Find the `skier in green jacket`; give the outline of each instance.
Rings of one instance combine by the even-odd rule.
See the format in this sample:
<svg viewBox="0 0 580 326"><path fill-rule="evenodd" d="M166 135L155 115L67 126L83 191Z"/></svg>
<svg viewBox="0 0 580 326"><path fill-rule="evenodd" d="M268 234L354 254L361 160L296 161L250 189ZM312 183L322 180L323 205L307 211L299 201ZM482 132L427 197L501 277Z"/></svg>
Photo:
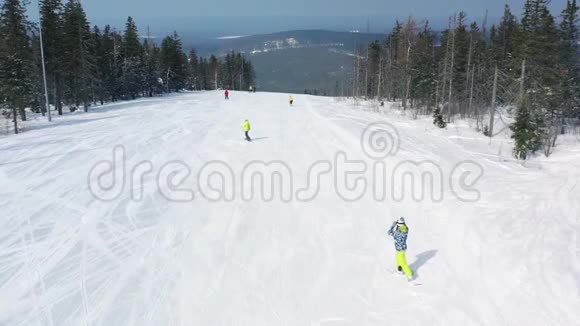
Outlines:
<svg viewBox="0 0 580 326"><path fill-rule="evenodd" d="M245 138L247 141L251 141L251 139L249 135L249 131L251 130L251 126L249 120L248 122L247 118L243 124L243 129L245 133Z"/></svg>

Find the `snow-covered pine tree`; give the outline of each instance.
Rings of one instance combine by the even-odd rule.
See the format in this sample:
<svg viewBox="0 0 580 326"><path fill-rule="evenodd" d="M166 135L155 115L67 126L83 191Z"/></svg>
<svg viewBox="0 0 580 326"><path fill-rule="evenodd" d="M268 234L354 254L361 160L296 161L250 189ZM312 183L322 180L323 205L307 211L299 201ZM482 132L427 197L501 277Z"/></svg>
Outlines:
<svg viewBox="0 0 580 326"><path fill-rule="evenodd" d="M453 110L448 113L451 114L457 114L465 112L467 105L467 77L468 64L470 60L470 40L471 38L467 28L467 14L464 12L459 12L454 33L454 39L452 44L454 49L452 69L451 74L452 72L453 89L452 93L453 95L452 99L457 102L455 106L452 105Z"/></svg>
<svg viewBox="0 0 580 326"><path fill-rule="evenodd" d="M132 17L128 17L125 28L121 50L121 54L123 59L122 66L122 78L121 78L123 93L126 98L135 99L140 93L145 82L145 75L143 61L143 48L140 42L136 24Z"/></svg>
<svg viewBox="0 0 580 326"><path fill-rule="evenodd" d="M368 57L366 67L368 71L368 77L367 88L364 94L368 94L368 97L373 98L377 95L377 85L379 82L378 77L379 79L380 64L382 53L382 49L381 44L377 41L370 43L367 50L368 52Z"/></svg>
<svg viewBox="0 0 580 326"><path fill-rule="evenodd" d="M104 42L108 37L108 29L102 32L98 26L94 26L91 36L94 47L95 64L93 86L93 101L97 101L102 105L110 96L107 91L107 80L110 70L109 62L107 59L107 51Z"/></svg>
<svg viewBox="0 0 580 326"><path fill-rule="evenodd" d="M481 29L475 21L470 26L470 47L468 61L468 67L466 76L466 88L465 92L466 98L466 116L473 117L477 120L476 129L479 131L481 127L480 122L483 118L481 114L483 112L481 103L486 94L485 79L487 78L486 71L487 67L492 67L488 64L490 61L489 48L487 42L487 37L485 34L485 25Z"/></svg>
<svg viewBox="0 0 580 326"><path fill-rule="evenodd" d="M561 17L560 29L561 37L561 48L560 53L563 66L562 87L562 93L564 108L564 117L580 117L580 56L578 42L578 24L579 20L578 17L579 7L576 0L568 0L566 7L562 12Z"/></svg>
<svg viewBox="0 0 580 326"><path fill-rule="evenodd" d="M122 86L121 82L122 72L122 59L120 50L122 43L122 36L115 31L112 31L110 26L106 25L103 31L101 43L103 48L102 53L103 56L102 61L106 66L100 68L104 70L105 78L104 85L105 93L110 99L113 103L122 97Z"/></svg>
<svg viewBox="0 0 580 326"><path fill-rule="evenodd" d="M432 107L436 104L433 102L435 98L435 89L436 85L435 80L437 72L437 67L434 54L435 39L435 35L431 30L429 26L429 22L426 22L417 37L417 43L411 57L411 69L413 76L411 86L411 96L416 103L422 107Z"/></svg>
<svg viewBox="0 0 580 326"><path fill-rule="evenodd" d="M31 46L33 66L32 73L33 78L32 79L33 87L31 93L31 97L30 108L33 112L37 113L41 113L46 116L46 102L44 90L44 84L42 76L42 65L41 56L39 35L38 30L33 27L30 33Z"/></svg>
<svg viewBox="0 0 580 326"><path fill-rule="evenodd" d="M208 74L209 74L208 78L210 81L211 89L217 89L223 87L224 81L227 81L230 86L225 88L233 88L235 84L235 75L230 68L228 78L229 79L225 79L218 59L215 55L211 55L208 61L208 70L209 68Z"/></svg>
<svg viewBox="0 0 580 326"><path fill-rule="evenodd" d="M519 67L520 62L514 62L514 44L516 35L518 31L518 23L516 17L511 12L510 6L506 4L504 8L504 14L496 30L494 25L494 32L491 36L491 51L493 55L493 59L499 70L505 73L512 72L513 77L517 77L514 67Z"/></svg>
<svg viewBox="0 0 580 326"><path fill-rule="evenodd" d="M537 127L537 132L543 132L544 143L550 137L552 144L555 140L553 130L560 126L562 114L562 97L561 68L559 52L559 35L554 18L549 11L546 0L527 0L524 9L524 13L521 20L521 32L518 38L517 46L520 56L526 60L526 69L525 86L528 96L528 105ZM545 128L538 127L545 126Z"/></svg>
<svg viewBox="0 0 580 326"><path fill-rule="evenodd" d="M515 120L510 126L512 133L511 139L514 139L514 146L513 153L516 158L524 160L527 159L530 153L535 153L542 146L543 132L543 120L540 114L535 113L530 110L528 98L524 98L521 102L516 111Z"/></svg>
<svg viewBox="0 0 580 326"><path fill-rule="evenodd" d="M205 90L209 89L207 59L200 57L199 60L198 67L199 81L198 79L199 86L201 90Z"/></svg>
<svg viewBox="0 0 580 326"><path fill-rule="evenodd" d="M122 84L122 92L126 99L136 99L141 91L144 83L145 79L143 68L140 58L124 58L122 66L122 76L120 80Z"/></svg>
<svg viewBox="0 0 580 326"><path fill-rule="evenodd" d="M63 58L65 65L64 79L66 99L68 103L78 108L82 103L85 111L87 110L90 102L91 88L91 84L93 77L94 67L94 62L93 47L91 43L91 31L85 13L79 0L69 0L64 7L63 20Z"/></svg>
<svg viewBox="0 0 580 326"><path fill-rule="evenodd" d="M196 49L191 49L187 57L187 69L186 88L190 90L194 90L198 89L197 86L197 81L198 59L197 54L195 50Z"/></svg>
<svg viewBox="0 0 580 326"><path fill-rule="evenodd" d="M156 94L163 92L162 84L159 83L160 78L162 78L161 70L160 65L160 49L153 43L148 39L146 39L143 44L144 52L144 71L145 89L147 96L151 97Z"/></svg>
<svg viewBox="0 0 580 326"><path fill-rule="evenodd" d="M161 68L167 90L168 91L178 91L185 88L187 58L182 49L182 43L176 31L172 36L169 36L163 39L161 46Z"/></svg>
<svg viewBox="0 0 580 326"><path fill-rule="evenodd" d="M49 100L58 111L58 115L62 115L63 87L63 75L65 68L63 56L63 25L62 14L63 6L61 0L40 0L40 20L42 31L45 62L49 95Z"/></svg>
<svg viewBox="0 0 580 326"><path fill-rule="evenodd" d="M447 124L444 119L440 108L436 108L434 111L433 116L434 119L433 124L438 127L441 128L446 128Z"/></svg>
<svg viewBox="0 0 580 326"><path fill-rule="evenodd" d="M255 81L256 77L255 70L253 65L251 62L244 59L244 67L243 80L245 85L252 85L253 87L257 87L255 85Z"/></svg>
<svg viewBox="0 0 580 326"><path fill-rule="evenodd" d="M32 52L29 38L27 30L27 18L25 14L24 3L19 0L5 0L0 9L0 90L5 106L11 111L10 116L13 120L15 133L18 133L18 114L22 120L26 120L25 109L32 100L32 93L34 85L32 81L33 67Z"/></svg>
<svg viewBox="0 0 580 326"><path fill-rule="evenodd" d="M386 39L388 56L387 69L388 80L386 93L391 100L394 101L403 97L403 89L401 82L403 79L403 69L400 61L403 55L403 50L401 47L403 38L402 33L403 25L397 20L393 29Z"/></svg>

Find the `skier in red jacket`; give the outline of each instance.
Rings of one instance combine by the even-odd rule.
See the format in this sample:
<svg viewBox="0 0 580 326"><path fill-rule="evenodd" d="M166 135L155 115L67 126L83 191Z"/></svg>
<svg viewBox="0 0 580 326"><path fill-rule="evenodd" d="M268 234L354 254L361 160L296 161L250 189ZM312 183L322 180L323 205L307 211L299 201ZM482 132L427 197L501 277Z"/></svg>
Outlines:
<svg viewBox="0 0 580 326"><path fill-rule="evenodd" d="M229 91L227 90L226 89L224 93L225 95L225 99L228 100L229 100Z"/></svg>

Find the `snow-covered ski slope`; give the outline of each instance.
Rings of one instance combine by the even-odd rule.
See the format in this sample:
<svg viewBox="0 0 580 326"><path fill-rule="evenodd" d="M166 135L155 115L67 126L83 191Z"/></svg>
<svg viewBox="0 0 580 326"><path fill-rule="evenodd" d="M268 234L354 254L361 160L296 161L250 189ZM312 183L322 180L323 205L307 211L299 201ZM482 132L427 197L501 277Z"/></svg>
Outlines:
<svg viewBox="0 0 580 326"><path fill-rule="evenodd" d="M429 119L413 120L399 111L371 112L372 106L327 98L295 95L296 106L289 108L286 94L233 92L225 102L221 92L199 92L97 107L92 112L56 117L54 123L34 122L25 133L0 137L0 325L255 325L578 325L580 321L580 147L573 141L560 145L551 159L537 158L523 165L511 159L511 141L504 133L491 141L459 122L444 130L433 127ZM374 160L360 136L370 123L388 122L387 130L401 142L383 162L389 172L399 163L430 161L441 169L443 190L440 197L418 199L388 174L384 201L368 193L358 200L348 201L349 190L334 183L338 152L366 166L367 188L373 188L380 177L372 173ZM280 161L292 171L292 199L286 200L274 193L273 200L242 198L252 184L241 181L244 169L251 161ZM123 189L109 201L99 200L89 191L96 181L90 169L101 160L112 160L114 148L120 144L124 148L126 163L113 166L117 173L126 177ZM386 234L392 220L405 215L410 229L407 259L418 278L412 283L393 273L395 261L393 241ZM207 178L212 187L199 181L205 164L216 161L235 175L232 183L214 176ZM314 196L306 185L311 166L331 167L331 174L321 174ZM186 164L191 172L178 187L158 182L158 175L178 177ZM234 184L225 191L229 200L212 201L205 197L221 185ZM245 118L251 120L253 143L245 143L241 127ZM130 171L135 167L153 170L142 178L130 178ZM408 165L409 173L437 171L434 167ZM173 161L174 173L167 173L167 163ZM479 166L484 174L473 184Z"/></svg>

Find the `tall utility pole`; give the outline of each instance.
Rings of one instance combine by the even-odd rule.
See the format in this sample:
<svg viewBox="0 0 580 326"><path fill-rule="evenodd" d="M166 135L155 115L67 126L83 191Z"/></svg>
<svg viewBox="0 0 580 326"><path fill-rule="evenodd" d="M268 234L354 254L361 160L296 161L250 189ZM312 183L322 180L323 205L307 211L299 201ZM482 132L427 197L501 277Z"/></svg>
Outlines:
<svg viewBox="0 0 580 326"><path fill-rule="evenodd" d="M40 2L38 2L39 18L39 39L40 43L41 57L43 76L43 81L45 97L45 104L49 122L52 120L51 115L49 100L47 86L45 63L43 44L42 21L41 23L42 16Z"/></svg>

